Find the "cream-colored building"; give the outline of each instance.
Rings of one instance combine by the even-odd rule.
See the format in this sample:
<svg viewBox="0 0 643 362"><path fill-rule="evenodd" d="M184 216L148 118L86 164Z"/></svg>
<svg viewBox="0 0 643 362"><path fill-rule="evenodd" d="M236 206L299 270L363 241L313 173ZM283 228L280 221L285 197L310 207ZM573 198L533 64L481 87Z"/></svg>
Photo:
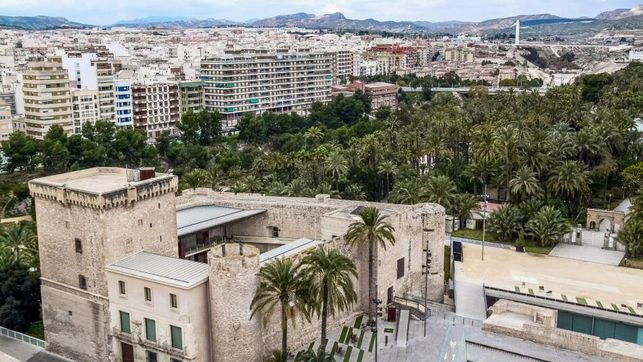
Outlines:
<svg viewBox="0 0 643 362"><path fill-rule="evenodd" d="M9 139L10 134L14 132L13 125L13 121L11 113L11 106L2 100L0 100L0 141L5 141Z"/></svg>
<svg viewBox="0 0 643 362"><path fill-rule="evenodd" d="M68 133L73 133L72 105L67 71L63 69L61 58L51 58L47 61L29 63L29 69L23 74L24 84L23 89L25 113L26 133L30 136L37 139L43 139L51 126L59 125Z"/></svg>
<svg viewBox="0 0 643 362"><path fill-rule="evenodd" d="M459 62L473 62L475 59L475 51L470 48L460 46L458 47L454 47L446 48L444 56L446 61Z"/></svg>
<svg viewBox="0 0 643 362"><path fill-rule="evenodd" d="M111 327L113 353L125 360L130 355L137 361L179 362L184 361L206 361L210 353L209 349L208 276L208 264L200 263L141 251L110 264L107 268L107 278Z"/></svg>
<svg viewBox="0 0 643 362"><path fill-rule="evenodd" d="M100 119L99 92L92 90L85 89L81 90L76 90L72 91L72 104L74 128L74 133L80 134L85 123L95 124Z"/></svg>
<svg viewBox="0 0 643 362"><path fill-rule="evenodd" d="M261 267L280 257L299 257L315 247L335 248L355 262L360 278L354 280L358 301L352 308L329 319L329 329L337 328L369 308L368 285L368 245L347 246L343 236L367 206L377 207L390 225L395 227L396 244L374 249L375 295L388 306L395 306L400 297L442 301L444 293L443 253L444 208L436 204L397 205L332 199L325 195L309 198L268 197L256 195L220 193L204 189L185 191L175 202L176 178L146 169L136 171L112 168L96 168L32 180L29 188L36 204L42 277L43 320L49 349L76 360L133 362L144 359L168 362L187 361L260 361L282 343L279 317L276 313L263 324L261 313L251 318L250 304L259 284L258 273ZM303 323L289 332L289 345L295 351L318 339L320 320L314 317L310 323ZM428 251L433 255L428 274L423 273Z"/></svg>

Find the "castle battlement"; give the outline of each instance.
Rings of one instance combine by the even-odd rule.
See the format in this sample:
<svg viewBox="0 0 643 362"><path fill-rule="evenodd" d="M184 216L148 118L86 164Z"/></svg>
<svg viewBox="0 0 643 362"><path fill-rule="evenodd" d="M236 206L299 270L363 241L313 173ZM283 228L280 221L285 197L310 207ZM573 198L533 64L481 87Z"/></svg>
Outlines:
<svg viewBox="0 0 643 362"><path fill-rule="evenodd" d="M106 209L129 205L135 202L170 193L176 192L178 188L178 180L176 176L169 174L157 174L153 171L141 172L137 170L129 170L122 168L100 167L34 179L29 182L30 193L32 197L57 201L65 205L76 205L96 209Z"/></svg>

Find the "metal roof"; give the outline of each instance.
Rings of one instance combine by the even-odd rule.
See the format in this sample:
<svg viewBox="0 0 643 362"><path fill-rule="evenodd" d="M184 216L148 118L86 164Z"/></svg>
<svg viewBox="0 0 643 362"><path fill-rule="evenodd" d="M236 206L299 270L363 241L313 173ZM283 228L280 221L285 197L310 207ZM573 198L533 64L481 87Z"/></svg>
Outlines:
<svg viewBox="0 0 643 362"><path fill-rule="evenodd" d="M111 271L120 273L131 276L152 280L160 283L173 285L184 288L190 288L208 279L208 264L182 259L159 255L141 251L108 265L107 269Z"/></svg>
<svg viewBox="0 0 643 362"><path fill-rule="evenodd" d="M322 243L321 241L302 238L289 243L284 245L260 254L260 263L270 262L269 261L275 258L282 257L286 257L295 254L299 253L312 248Z"/></svg>
<svg viewBox="0 0 643 362"><path fill-rule="evenodd" d="M177 222L178 236L182 236L237 221L266 212L266 209L255 209L245 210L214 205L208 205L206 206L196 206L181 210L177 210Z"/></svg>

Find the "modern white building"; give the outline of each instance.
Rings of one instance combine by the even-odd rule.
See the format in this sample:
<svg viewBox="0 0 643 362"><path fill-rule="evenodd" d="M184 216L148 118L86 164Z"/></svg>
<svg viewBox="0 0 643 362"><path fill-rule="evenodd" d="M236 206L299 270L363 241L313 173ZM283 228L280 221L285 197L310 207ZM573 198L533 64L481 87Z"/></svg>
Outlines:
<svg viewBox="0 0 643 362"><path fill-rule="evenodd" d="M326 102L330 100L330 93L333 80L332 54L326 52L296 51L277 51L250 50L227 53L223 55L204 59L201 64L201 77L205 84L205 107L209 112L217 111L223 114L227 125L232 127L243 113L252 112L258 114L269 111L274 112L304 112L315 102Z"/></svg>

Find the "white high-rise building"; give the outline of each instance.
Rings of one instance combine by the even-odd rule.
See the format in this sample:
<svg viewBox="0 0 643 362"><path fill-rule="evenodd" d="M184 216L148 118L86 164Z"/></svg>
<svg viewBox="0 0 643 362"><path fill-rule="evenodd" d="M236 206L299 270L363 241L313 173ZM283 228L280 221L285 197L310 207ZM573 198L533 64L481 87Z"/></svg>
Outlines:
<svg viewBox="0 0 643 362"><path fill-rule="evenodd" d="M252 112L258 114L268 111L277 112L304 112L315 102L329 102L333 77L332 62L333 54L326 52L301 51L297 52L273 52L254 50L252 51L241 51L204 59L201 64L201 77L205 84L205 107L209 112L217 111L223 114L227 126L233 126L243 113Z"/></svg>
<svg viewBox="0 0 643 362"><path fill-rule="evenodd" d="M133 127L133 112L132 97L131 80L123 79L119 79L115 81L115 90L114 94L115 100L115 120L118 127Z"/></svg>
<svg viewBox="0 0 643 362"><path fill-rule="evenodd" d="M516 46L519 45L520 41L520 20L516 20L515 37L515 44Z"/></svg>

